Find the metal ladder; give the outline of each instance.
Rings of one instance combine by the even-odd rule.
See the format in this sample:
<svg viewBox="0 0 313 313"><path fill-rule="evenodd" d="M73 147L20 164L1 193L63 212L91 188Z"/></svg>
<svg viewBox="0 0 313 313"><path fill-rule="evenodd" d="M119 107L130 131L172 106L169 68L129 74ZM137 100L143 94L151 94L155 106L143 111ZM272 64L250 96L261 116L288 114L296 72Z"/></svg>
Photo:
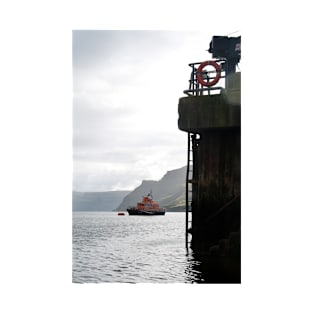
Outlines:
<svg viewBox="0 0 313 313"><path fill-rule="evenodd" d="M185 198L186 206L185 211L186 215L186 219L185 242L187 253L191 242L191 234L189 230L192 228L192 190L193 168L193 142L192 144L194 134L188 132L188 138L187 161L186 182L186 195L185 193L186 200Z"/></svg>

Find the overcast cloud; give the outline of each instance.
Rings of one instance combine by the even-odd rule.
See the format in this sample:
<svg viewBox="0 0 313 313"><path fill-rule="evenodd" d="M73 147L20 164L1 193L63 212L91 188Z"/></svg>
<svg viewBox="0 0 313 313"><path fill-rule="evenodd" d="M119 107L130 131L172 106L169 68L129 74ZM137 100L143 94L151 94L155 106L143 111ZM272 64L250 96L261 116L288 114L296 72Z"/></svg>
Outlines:
<svg viewBox="0 0 313 313"><path fill-rule="evenodd" d="M188 88L188 81L190 74L189 63L208 60L211 56L206 50L213 34L185 31L73 31L73 191L100 191L133 189L144 179L160 179L167 171L186 165L186 151L187 137L186 133L179 131L177 126L179 97L184 96L183 90Z"/></svg>

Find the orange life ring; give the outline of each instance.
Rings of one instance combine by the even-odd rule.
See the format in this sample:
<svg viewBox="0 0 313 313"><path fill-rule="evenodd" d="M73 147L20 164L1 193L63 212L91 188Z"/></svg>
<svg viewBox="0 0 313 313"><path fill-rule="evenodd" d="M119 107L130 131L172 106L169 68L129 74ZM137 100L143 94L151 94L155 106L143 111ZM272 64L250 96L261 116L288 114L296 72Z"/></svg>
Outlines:
<svg viewBox="0 0 313 313"><path fill-rule="evenodd" d="M221 69L219 65L214 61L206 61L202 63L197 70L196 75L196 77L199 83L204 86L212 86L216 84L219 80L221 76ZM208 82L204 81L203 77L202 76L202 71L205 66L208 66L206 65L210 65L214 67L217 73L215 77L212 81Z"/></svg>

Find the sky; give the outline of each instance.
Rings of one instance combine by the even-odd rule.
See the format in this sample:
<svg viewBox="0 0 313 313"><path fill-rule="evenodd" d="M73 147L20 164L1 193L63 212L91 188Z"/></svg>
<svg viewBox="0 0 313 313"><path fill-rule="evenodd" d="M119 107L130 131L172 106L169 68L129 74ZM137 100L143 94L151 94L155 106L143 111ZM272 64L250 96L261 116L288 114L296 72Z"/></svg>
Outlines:
<svg viewBox="0 0 313 313"><path fill-rule="evenodd" d="M179 31L87 30L74 30L72 34L73 54L73 190L80 191L132 190L145 179L159 180L166 172L186 165L187 134L177 129L179 97L187 96L182 92L187 89L191 70L189 63L210 60L212 55L207 52L212 35L228 35L196 31Z"/></svg>

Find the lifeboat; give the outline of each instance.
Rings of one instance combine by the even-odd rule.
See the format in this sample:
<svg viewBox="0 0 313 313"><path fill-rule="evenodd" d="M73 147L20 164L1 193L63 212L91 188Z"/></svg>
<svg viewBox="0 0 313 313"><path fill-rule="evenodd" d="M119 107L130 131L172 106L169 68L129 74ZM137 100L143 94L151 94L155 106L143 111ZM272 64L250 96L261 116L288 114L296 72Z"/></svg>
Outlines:
<svg viewBox="0 0 313 313"><path fill-rule="evenodd" d="M143 196L142 201L137 203L137 207L131 207L127 208L127 212L131 215L165 215L165 208L160 207L158 203L154 201L153 200L152 192L149 192L147 196Z"/></svg>

